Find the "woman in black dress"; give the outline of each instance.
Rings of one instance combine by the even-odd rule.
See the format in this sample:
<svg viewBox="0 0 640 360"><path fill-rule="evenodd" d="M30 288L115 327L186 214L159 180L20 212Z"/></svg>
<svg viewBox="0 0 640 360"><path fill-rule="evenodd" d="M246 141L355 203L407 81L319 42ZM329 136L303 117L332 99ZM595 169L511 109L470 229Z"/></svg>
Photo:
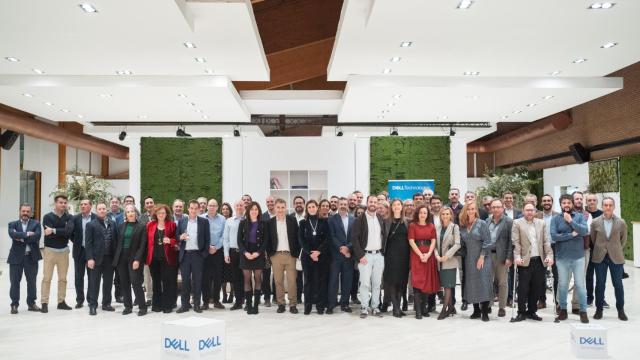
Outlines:
<svg viewBox="0 0 640 360"><path fill-rule="evenodd" d="M240 222L238 229L238 244L240 255L239 267L243 270L244 280L244 289L247 308L247 314L258 314L258 305L261 294L262 274L265 264L265 254L266 242L264 236L264 224L260 219L262 212L258 202L251 202L247 208L245 215L245 219ZM252 292L252 273L254 282L254 289ZM252 294L253 296L253 305L252 302Z"/></svg>
<svg viewBox="0 0 640 360"><path fill-rule="evenodd" d="M224 262L223 267L223 277L222 281L223 303L233 303L233 284L232 269L230 264ZM233 216L233 211L232 207L228 202L224 202L221 207L221 214L227 219ZM229 293L227 293L227 286L229 286Z"/></svg>
<svg viewBox="0 0 640 360"><path fill-rule="evenodd" d="M311 312L313 304L315 303L318 314L323 314L327 305L329 261L328 256L329 229L327 219L319 218L318 213L318 203L314 200L309 200L306 205L306 212L305 219L301 220L299 224L299 240L302 247L302 252L301 259L303 268L304 280L304 314L308 316Z"/></svg>
<svg viewBox="0 0 640 360"><path fill-rule="evenodd" d="M402 201L398 199L394 199L390 206L391 212L385 228L386 232L386 248L384 252L385 265L383 277L385 296L389 298L392 304L394 317L400 317L404 315L400 308L400 302L404 288L408 282L410 249L407 238L408 224L407 220L403 217L403 206Z"/></svg>

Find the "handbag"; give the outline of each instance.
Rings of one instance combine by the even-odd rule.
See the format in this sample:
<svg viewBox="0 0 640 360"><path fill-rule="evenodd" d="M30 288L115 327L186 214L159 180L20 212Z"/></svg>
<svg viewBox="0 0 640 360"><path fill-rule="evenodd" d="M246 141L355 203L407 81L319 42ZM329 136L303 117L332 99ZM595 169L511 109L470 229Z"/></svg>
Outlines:
<svg viewBox="0 0 640 360"><path fill-rule="evenodd" d="M454 255L454 256L465 257L466 255L466 246L463 244L461 244L461 246L456 252Z"/></svg>

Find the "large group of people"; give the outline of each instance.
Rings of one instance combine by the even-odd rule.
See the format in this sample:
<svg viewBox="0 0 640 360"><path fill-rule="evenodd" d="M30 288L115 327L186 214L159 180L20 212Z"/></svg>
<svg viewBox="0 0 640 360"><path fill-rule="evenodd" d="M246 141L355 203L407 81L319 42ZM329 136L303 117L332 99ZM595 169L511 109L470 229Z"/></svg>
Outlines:
<svg viewBox="0 0 640 360"><path fill-rule="evenodd" d="M607 305L604 294L608 270L615 290L617 317L625 321L623 282L624 247L627 235L626 223L614 214L615 200L604 196L600 211L596 194L586 194L587 207L583 207L583 192L560 196L561 213L554 212L552 195L545 194L541 200L542 210L537 209L537 196L527 195L522 209L514 208L514 195L509 191L496 198L486 196L479 200L474 192L465 193L462 201L459 189L451 188L446 203L429 188L407 200L389 199L387 193L365 196L359 191L318 201L297 196L293 200L293 212L288 215L286 200L270 196L265 200L266 211L247 194L231 205L202 197L185 202L177 198L171 206L154 202L150 195L143 199L144 207L140 213L132 196L110 198L109 203L81 199L78 213L70 216L65 195L55 195L53 211L43 216L42 225L32 217L32 206L22 203L17 221L10 223L8 229L12 244L9 254L11 313L18 314L22 274L26 277L28 310L48 313L53 270L57 270L57 310L73 310L66 302L66 283L70 250L74 261L76 310L88 303L89 315L96 315L98 310L113 312L112 298L124 304L123 315L131 314L135 305L141 317L149 311L165 313L225 309L224 303L232 304L230 310L244 309L249 315L259 314L259 304L278 306L276 312L298 314L298 305L304 304L303 314L332 314L338 310L349 313L356 304L361 318L380 317L390 309L393 317L404 317L412 301L416 320L436 311L437 298L442 305L438 321L456 314L456 284L460 278L461 312L473 307L469 318L489 321L493 305L497 302L497 317L506 317L506 307L519 308L511 321L542 320L536 311L547 306L547 274L553 274L553 301L557 322L568 319L568 294L573 277L572 314L578 315L581 322L588 323L587 307L595 302L594 319L602 319ZM36 303L36 276L40 259L44 264L40 307ZM44 249L38 245L44 232Z"/></svg>

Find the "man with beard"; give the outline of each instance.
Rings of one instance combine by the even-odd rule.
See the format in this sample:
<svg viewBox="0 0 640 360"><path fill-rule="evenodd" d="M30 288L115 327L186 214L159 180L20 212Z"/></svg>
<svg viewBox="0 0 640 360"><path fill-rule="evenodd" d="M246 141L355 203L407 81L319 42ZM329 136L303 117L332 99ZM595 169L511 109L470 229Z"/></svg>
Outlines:
<svg viewBox="0 0 640 360"><path fill-rule="evenodd" d="M356 215L356 211L358 206L357 197L355 193L352 193L348 195L348 207L349 215L354 216Z"/></svg>
<svg viewBox="0 0 640 360"><path fill-rule="evenodd" d="M459 202L460 190L457 188L450 188L449 193L449 203L446 205L452 209L454 215L452 220L455 224L459 224L459 214L463 207L463 205Z"/></svg>
<svg viewBox="0 0 640 360"><path fill-rule="evenodd" d="M587 226L587 233L583 237L583 241L585 261L585 267L584 271L585 277L585 289L588 289L586 281L586 274L591 256L590 239L589 232L593 218L592 218L590 213L584 208L584 194L579 191L575 191L572 195L574 212L581 214L585 219ZM579 307L580 305L577 292L575 290L572 295L572 314L580 314ZM593 281L591 287L593 292ZM588 301L588 292L587 294L587 303Z"/></svg>
<svg viewBox="0 0 640 360"><path fill-rule="evenodd" d="M30 204L22 204L20 207L20 219L14 222L9 223L8 230L12 243L8 258L10 282L11 314L17 314L20 296L20 284L23 272L25 274L27 286L27 299L28 311L34 311L39 312L42 310L35 304L36 296L36 279L38 271L38 262L42 259L38 246L42 230L39 222L31 218L31 214L32 208Z"/></svg>
<svg viewBox="0 0 640 360"><path fill-rule="evenodd" d="M338 213L338 209L339 197L336 195L332 195L329 201L330 203L330 209L329 216L332 216Z"/></svg>

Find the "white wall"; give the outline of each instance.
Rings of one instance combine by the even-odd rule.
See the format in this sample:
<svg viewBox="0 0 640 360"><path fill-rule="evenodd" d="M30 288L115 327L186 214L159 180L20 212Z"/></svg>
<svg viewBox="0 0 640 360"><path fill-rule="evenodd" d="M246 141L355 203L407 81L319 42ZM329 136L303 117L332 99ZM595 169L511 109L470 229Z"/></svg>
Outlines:
<svg viewBox="0 0 640 360"><path fill-rule="evenodd" d="M17 142L10 150L1 149L1 164L2 168L0 172L0 204L2 204L2 211L0 211L0 259L6 259L12 242L8 236L8 223L18 219L18 213L20 186L19 180L20 176L19 169L19 159L20 151ZM3 281L8 281L6 277Z"/></svg>
<svg viewBox="0 0 640 360"><path fill-rule="evenodd" d="M470 139L459 136L451 137L450 152L450 181L451 187L455 187L460 190L460 194L464 194L467 190L467 143L471 141Z"/></svg>
<svg viewBox="0 0 640 360"><path fill-rule="evenodd" d="M554 209L559 212L559 206L558 199L561 194L561 187L566 186L572 186L577 187L581 192L587 189L589 181L588 163L556 167L543 170L543 183L544 193L551 194L554 198Z"/></svg>

